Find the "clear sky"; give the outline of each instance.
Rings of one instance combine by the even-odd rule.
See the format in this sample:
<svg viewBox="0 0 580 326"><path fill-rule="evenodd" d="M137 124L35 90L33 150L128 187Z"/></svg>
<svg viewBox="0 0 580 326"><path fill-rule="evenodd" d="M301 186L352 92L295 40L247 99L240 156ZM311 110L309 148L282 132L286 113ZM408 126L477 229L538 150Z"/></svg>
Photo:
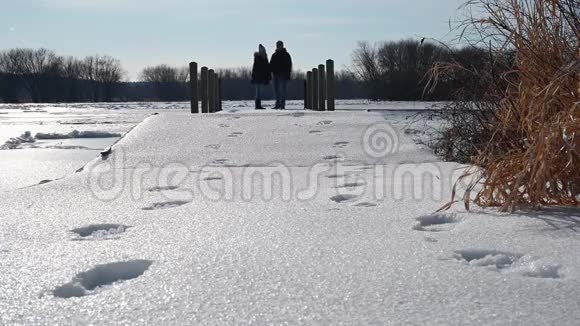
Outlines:
<svg viewBox="0 0 580 326"><path fill-rule="evenodd" d="M439 39L449 38L449 20L457 18L457 9L465 0L208 0L0 0L0 49L19 47L35 48L46 47L64 55L82 56L96 54L107 54L120 59L128 73L128 78L134 81L143 67L164 63L176 66L185 66L191 60L212 67L234 67L251 65L253 54L259 43L264 43L270 55L277 39L284 40L297 68L306 70L330 58L335 59L337 68L351 65L352 52L358 41L367 40L372 42L405 38L433 37Z"/></svg>

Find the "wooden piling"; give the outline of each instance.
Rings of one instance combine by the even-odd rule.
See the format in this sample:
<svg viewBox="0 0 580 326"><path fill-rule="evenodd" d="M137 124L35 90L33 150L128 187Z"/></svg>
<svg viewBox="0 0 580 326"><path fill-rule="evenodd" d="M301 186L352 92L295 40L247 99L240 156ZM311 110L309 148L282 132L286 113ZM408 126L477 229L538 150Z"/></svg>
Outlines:
<svg viewBox="0 0 580 326"><path fill-rule="evenodd" d="M304 79L303 82L303 87L304 105L304 109L307 109L308 104L307 101L307 94L308 90L307 79Z"/></svg>
<svg viewBox="0 0 580 326"><path fill-rule="evenodd" d="M222 102L223 104L222 95L222 77L218 78L218 111L222 111Z"/></svg>
<svg viewBox="0 0 580 326"><path fill-rule="evenodd" d="M321 64L321 65L318 66L318 71L319 77L318 75L319 90L318 88L319 93L318 97L319 101L318 108L319 111L326 111L326 77L325 66Z"/></svg>
<svg viewBox="0 0 580 326"><path fill-rule="evenodd" d="M312 98L313 86L312 75L312 71L308 71L307 74L307 91L306 95L307 105L307 109L312 110Z"/></svg>
<svg viewBox="0 0 580 326"><path fill-rule="evenodd" d="M315 68L312 71L313 80L312 107L313 111L318 111L319 109L319 75L318 70L319 69Z"/></svg>
<svg viewBox="0 0 580 326"><path fill-rule="evenodd" d="M198 92L197 88L198 74L198 67L196 62L190 62L189 66L190 74L190 81L191 103L191 114L195 114L199 113Z"/></svg>
<svg viewBox="0 0 580 326"><path fill-rule="evenodd" d="M208 72L208 112L211 113L215 112L215 102L216 104L215 95L215 71L211 68Z"/></svg>
<svg viewBox="0 0 580 326"><path fill-rule="evenodd" d="M201 99L202 113L207 113L209 112L208 93L208 68L206 67L202 67L201 70L201 84L200 91Z"/></svg>
<svg viewBox="0 0 580 326"><path fill-rule="evenodd" d="M218 112L219 110L219 76L216 72L214 75L214 101L215 99L214 106L214 111L212 112Z"/></svg>
<svg viewBox="0 0 580 326"><path fill-rule="evenodd" d="M330 59L326 61L326 86L327 108L328 111L335 111L336 86L335 82L334 67L334 61Z"/></svg>

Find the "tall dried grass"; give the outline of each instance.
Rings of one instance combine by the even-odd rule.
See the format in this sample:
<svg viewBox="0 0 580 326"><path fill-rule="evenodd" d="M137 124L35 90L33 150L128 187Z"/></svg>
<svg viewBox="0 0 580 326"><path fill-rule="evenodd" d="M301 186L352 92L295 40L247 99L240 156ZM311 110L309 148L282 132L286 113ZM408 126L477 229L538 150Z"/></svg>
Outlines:
<svg viewBox="0 0 580 326"><path fill-rule="evenodd" d="M489 48L492 62L485 74L491 81L480 102L457 101L454 107L474 111L473 107L484 108L484 113L475 115L479 121L477 142L470 144L474 154L470 160L473 165L461 178L472 180L462 198L469 210L470 199L482 207L497 206L503 211L513 211L522 205L538 208L549 205L567 205L578 206L580 193L580 2L576 0L474 0L465 4L472 14L460 27L464 37L468 36ZM452 63L435 65L431 71L430 87L434 87L442 76L451 71L469 68ZM509 69L498 74L494 69L498 60L509 61ZM448 129L451 133L464 133L455 126L456 130ZM449 207L457 200L453 199L444 209Z"/></svg>

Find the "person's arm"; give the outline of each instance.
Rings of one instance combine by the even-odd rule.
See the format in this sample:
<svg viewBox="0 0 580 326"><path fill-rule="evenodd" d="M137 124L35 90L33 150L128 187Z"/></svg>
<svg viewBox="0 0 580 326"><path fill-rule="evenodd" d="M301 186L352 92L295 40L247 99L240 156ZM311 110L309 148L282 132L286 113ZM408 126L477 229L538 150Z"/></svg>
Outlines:
<svg viewBox="0 0 580 326"><path fill-rule="evenodd" d="M291 79L292 75L292 69L293 65L291 56L288 52L287 55L288 55L287 62L288 60L287 65L288 63L287 69L288 75L288 79Z"/></svg>
<svg viewBox="0 0 580 326"><path fill-rule="evenodd" d="M254 61L252 69L252 74L251 79L252 83L256 80L257 64L257 59L255 55L254 57Z"/></svg>
<svg viewBox="0 0 580 326"><path fill-rule="evenodd" d="M274 53L271 58L269 65L269 69L271 73L275 73L276 71L276 54Z"/></svg>

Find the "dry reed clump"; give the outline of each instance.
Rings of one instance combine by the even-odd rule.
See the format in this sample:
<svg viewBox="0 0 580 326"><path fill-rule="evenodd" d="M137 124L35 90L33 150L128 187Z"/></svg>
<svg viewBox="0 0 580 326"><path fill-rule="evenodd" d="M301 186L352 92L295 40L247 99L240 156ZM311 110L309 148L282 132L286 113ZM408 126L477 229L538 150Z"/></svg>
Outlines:
<svg viewBox="0 0 580 326"><path fill-rule="evenodd" d="M580 193L580 2L576 0L475 0L466 4L475 14L461 25L466 35L476 36L477 40L488 46L493 60L509 58L511 68L503 72L486 90L482 101L493 108L480 115L480 142L472 145L475 154L470 161L474 166L461 177L473 180L462 197L468 209L471 198L482 207L497 206L503 211L513 211L521 205L530 205L536 208L551 205L565 205L578 206ZM432 71L431 85L435 84L445 71L459 68L453 64L435 66ZM447 209L456 202L454 197L452 202L442 208ZM488 76L493 76L498 72L488 71Z"/></svg>

